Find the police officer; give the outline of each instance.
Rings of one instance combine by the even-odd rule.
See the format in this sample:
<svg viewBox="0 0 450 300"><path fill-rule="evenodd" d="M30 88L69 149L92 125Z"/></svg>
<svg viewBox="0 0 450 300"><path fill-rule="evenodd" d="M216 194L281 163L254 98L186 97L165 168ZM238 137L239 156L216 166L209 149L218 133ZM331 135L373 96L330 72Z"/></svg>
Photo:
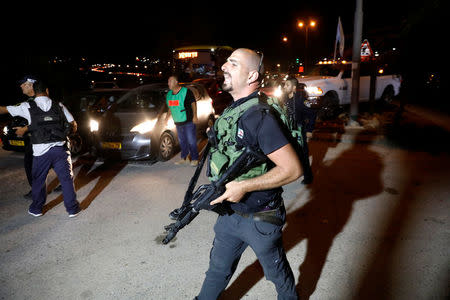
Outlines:
<svg viewBox="0 0 450 300"><path fill-rule="evenodd" d="M30 134L28 130L28 125L23 127L15 127L17 136L23 136L24 140L25 147L24 158L24 166L28 182L31 189L32 185L32 168L33 156L32 145L30 139ZM37 80L35 76L27 75L22 78L18 83L24 95L28 96L27 102L34 101L34 96L33 83ZM24 196L25 198L30 199L32 198L32 192L31 190L26 194Z"/></svg>
<svg viewBox="0 0 450 300"><path fill-rule="evenodd" d="M300 153L300 157L304 173L304 177L302 181L303 184L310 184L313 180L313 175L309 159L309 149L307 141L307 133L312 131L314 127L315 114L313 110L305 106L304 102L305 98L301 91L297 91L298 83L297 79L294 77L288 77L285 82L283 89L284 93L284 103L289 117L292 124L301 129L303 140L303 146Z"/></svg>
<svg viewBox="0 0 450 300"><path fill-rule="evenodd" d="M249 105L257 100L263 66L261 56L249 49L239 49L234 51L222 67L224 78L223 88L233 96L234 101L219 118L214 127L218 146L212 146L210 161L211 175L224 173L221 166L230 165L235 158L234 153L243 147L251 147L265 154L268 159L266 164L256 167L227 184L225 193L210 203L212 205L227 201L234 213L230 215L219 216L214 228L215 236L210 256L209 268L197 299L217 299L229 282L245 249L250 246L255 253L264 270L265 277L275 284L279 299L298 299L294 277L282 246L282 228L285 221L285 210L281 196L282 190L281 186L289 183L300 177L302 173L301 165L293 147L279 124L279 120L267 110L252 109L260 104ZM227 123L231 116L244 110L244 114L237 120L237 126ZM229 161L223 164L224 159Z"/></svg>
<svg viewBox="0 0 450 300"><path fill-rule="evenodd" d="M197 167L199 154L198 154L196 134L197 112L196 100L192 92L188 88L180 86L176 75L171 75L168 80L169 91L166 96L166 103L169 108L169 110L166 116L166 123L171 115L176 126L181 150L181 160L177 161L176 164L184 164L188 163L187 158L188 154L190 154L191 158L190 164Z"/></svg>
<svg viewBox="0 0 450 300"><path fill-rule="evenodd" d="M48 96L48 90L45 84L41 81L37 81L33 83L33 89L35 93L35 100L28 102L24 102L19 105L15 106L0 107L0 113L9 113L13 116L20 116L27 119L32 133L31 139L33 151L32 182L32 197L33 201L29 208L28 213L33 216L38 217L43 215L42 209L45 203L47 194L46 189L46 179L50 168L53 168L62 186L64 203L66 209L70 217L75 217L80 211L74 188L71 158L66 143L70 127L69 122L75 132L77 126L73 117L63 105L52 100Z"/></svg>

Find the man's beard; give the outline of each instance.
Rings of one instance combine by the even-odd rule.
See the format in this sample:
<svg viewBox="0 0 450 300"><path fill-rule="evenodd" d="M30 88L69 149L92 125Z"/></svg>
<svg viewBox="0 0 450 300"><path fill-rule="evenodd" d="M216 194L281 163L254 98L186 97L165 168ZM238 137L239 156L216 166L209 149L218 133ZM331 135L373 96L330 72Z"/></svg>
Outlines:
<svg viewBox="0 0 450 300"><path fill-rule="evenodd" d="M224 73L224 81L222 85L222 86L223 91L229 92L233 90L233 87L231 81L231 75L230 77L229 73ZM228 80L227 78L228 76Z"/></svg>

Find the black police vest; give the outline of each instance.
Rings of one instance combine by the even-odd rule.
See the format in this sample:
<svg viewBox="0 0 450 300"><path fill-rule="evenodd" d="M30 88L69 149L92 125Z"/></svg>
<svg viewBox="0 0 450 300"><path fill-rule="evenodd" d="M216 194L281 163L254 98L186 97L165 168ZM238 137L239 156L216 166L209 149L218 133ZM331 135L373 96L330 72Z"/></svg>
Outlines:
<svg viewBox="0 0 450 300"><path fill-rule="evenodd" d="M37 105L35 101L29 101L30 107L29 111L31 118L31 124L29 129L31 132L31 140L32 144L42 144L62 141L66 141L70 130L70 125L65 116L60 105L56 102L52 100L51 108L46 112L40 109Z"/></svg>

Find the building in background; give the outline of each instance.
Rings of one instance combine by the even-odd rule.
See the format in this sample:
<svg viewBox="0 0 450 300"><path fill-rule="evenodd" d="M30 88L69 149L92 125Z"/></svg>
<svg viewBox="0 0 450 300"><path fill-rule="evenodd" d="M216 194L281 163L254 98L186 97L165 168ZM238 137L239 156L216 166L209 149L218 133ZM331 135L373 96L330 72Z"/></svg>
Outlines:
<svg viewBox="0 0 450 300"><path fill-rule="evenodd" d="M200 78L211 77L216 77L222 73L220 68L226 61L226 60L231 54L234 49L228 46L206 45L195 45L191 46L177 48L173 50L173 71L179 73L182 81L189 81Z"/></svg>

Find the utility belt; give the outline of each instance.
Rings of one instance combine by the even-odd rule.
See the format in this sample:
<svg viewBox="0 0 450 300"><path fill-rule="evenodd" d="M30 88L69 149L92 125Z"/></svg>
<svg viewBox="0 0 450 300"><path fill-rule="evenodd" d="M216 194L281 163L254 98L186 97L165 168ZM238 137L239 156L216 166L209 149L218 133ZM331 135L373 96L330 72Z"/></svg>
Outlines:
<svg viewBox="0 0 450 300"><path fill-rule="evenodd" d="M284 210L284 204L282 200L279 203L278 207L274 208L267 206L261 211L253 213L243 213L238 211L234 211L236 214L241 216L245 218L249 218L255 220L253 221L257 221L266 222L274 225L281 226L284 224L284 221L280 216Z"/></svg>

